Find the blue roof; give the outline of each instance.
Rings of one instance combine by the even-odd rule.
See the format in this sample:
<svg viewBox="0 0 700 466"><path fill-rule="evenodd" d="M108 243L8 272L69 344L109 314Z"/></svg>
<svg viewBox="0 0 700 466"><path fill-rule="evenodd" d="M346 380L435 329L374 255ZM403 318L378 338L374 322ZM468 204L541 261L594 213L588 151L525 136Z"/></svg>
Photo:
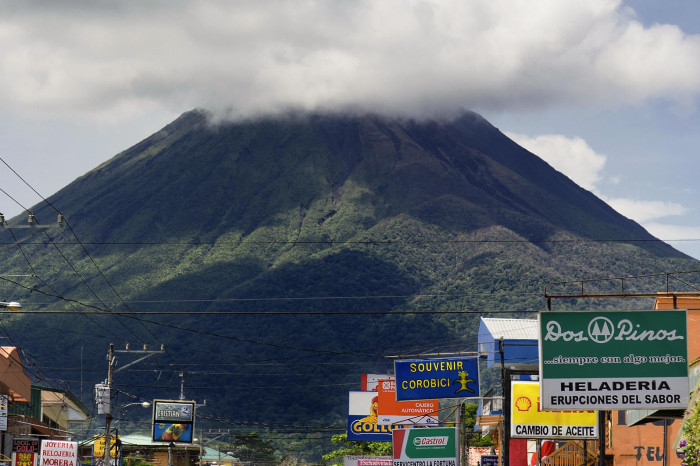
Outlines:
<svg viewBox="0 0 700 466"><path fill-rule="evenodd" d="M478 334L478 341L479 351L487 360L487 368L500 363L501 359L499 349L499 341L503 337L504 345L504 361L507 365L519 368L531 367L538 364L538 327L536 319L521 319L481 318Z"/></svg>

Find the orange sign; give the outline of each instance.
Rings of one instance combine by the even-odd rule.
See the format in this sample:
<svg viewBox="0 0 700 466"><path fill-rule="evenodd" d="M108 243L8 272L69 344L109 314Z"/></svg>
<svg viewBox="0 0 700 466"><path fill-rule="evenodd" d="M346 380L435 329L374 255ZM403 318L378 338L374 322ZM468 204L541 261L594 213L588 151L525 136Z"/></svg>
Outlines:
<svg viewBox="0 0 700 466"><path fill-rule="evenodd" d="M378 382L378 424L419 425L438 425L439 404L439 400L396 401L396 383L394 379L385 379Z"/></svg>

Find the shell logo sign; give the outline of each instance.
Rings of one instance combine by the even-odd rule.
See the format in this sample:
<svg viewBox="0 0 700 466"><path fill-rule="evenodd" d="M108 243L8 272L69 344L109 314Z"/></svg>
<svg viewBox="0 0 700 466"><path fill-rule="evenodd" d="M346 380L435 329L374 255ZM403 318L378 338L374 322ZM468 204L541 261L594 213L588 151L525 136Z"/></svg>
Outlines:
<svg viewBox="0 0 700 466"><path fill-rule="evenodd" d="M545 411L541 410L539 395L539 382L523 381L511 381L511 388L511 434L511 438L546 439L594 439L598 437L598 420L597 411Z"/></svg>
<svg viewBox="0 0 700 466"><path fill-rule="evenodd" d="M518 411L522 412L525 411L529 411L533 404L529 397L522 396L515 400L515 407Z"/></svg>

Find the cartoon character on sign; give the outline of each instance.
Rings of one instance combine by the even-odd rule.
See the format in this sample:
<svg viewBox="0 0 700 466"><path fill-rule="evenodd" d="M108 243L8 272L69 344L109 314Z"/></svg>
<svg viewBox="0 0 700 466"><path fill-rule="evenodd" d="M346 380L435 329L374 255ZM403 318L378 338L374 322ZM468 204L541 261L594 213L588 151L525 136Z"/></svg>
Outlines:
<svg viewBox="0 0 700 466"><path fill-rule="evenodd" d="M455 379L453 383L460 383L460 388L454 392L457 393L464 391L468 391L475 394L474 390L467 387L467 383L475 383L475 380L471 379L472 378L466 379L470 375L465 371L458 372L459 378Z"/></svg>
<svg viewBox="0 0 700 466"><path fill-rule="evenodd" d="M359 420L364 423L377 424L378 422L378 396L374 396L372 400L370 407L370 415Z"/></svg>

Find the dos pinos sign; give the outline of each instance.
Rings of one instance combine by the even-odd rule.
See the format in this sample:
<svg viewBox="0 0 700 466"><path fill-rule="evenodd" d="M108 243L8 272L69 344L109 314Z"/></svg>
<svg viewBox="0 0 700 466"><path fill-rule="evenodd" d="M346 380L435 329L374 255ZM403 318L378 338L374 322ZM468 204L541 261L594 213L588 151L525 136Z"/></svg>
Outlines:
<svg viewBox="0 0 700 466"><path fill-rule="evenodd" d="M601 409L686 409L689 397L687 345L687 316L685 310L663 310L657 311L565 312L543 312L539 314L539 352L541 401L543 409L555 411Z"/></svg>

